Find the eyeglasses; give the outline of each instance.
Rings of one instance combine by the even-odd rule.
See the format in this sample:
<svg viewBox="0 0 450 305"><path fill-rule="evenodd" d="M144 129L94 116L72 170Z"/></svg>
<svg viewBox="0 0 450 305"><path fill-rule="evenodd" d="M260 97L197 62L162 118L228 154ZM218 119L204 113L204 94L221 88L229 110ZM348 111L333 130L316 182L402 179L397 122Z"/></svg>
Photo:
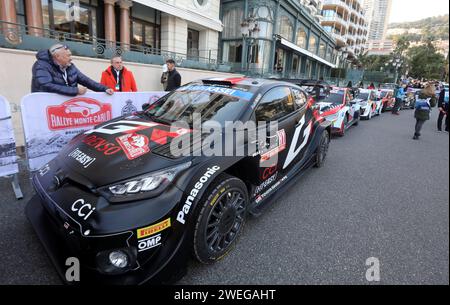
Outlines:
<svg viewBox="0 0 450 305"><path fill-rule="evenodd" d="M53 54L58 50L64 48L66 50L67 50L70 48L66 45L63 45L59 46L55 48L50 50L50 53Z"/></svg>

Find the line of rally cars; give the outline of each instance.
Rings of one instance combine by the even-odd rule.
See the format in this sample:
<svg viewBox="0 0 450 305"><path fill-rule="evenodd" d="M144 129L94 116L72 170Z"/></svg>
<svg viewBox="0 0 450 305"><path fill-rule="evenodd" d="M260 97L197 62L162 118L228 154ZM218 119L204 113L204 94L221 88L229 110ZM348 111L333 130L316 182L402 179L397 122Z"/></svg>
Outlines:
<svg viewBox="0 0 450 305"><path fill-rule="evenodd" d="M332 124L332 133L340 136L344 136L347 129L353 125L357 126L360 120L370 120L372 117L377 116L386 111L392 110L394 106L395 102L394 92L395 88L395 84L382 84L378 90L374 89L345 88L341 87L332 87L326 82L314 80L288 80L295 83L303 88L315 101L315 106L323 117ZM406 95L401 105L401 109L413 109L415 105L415 97L417 93L411 89ZM320 87L320 93L317 97L316 87Z"/></svg>

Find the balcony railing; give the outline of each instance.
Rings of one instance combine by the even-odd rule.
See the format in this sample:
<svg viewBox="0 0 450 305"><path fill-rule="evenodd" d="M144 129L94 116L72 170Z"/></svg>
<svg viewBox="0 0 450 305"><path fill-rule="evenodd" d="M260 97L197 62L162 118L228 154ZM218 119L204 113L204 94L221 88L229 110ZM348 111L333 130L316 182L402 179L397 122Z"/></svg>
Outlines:
<svg viewBox="0 0 450 305"><path fill-rule="evenodd" d="M323 16L323 22L338 22L346 27L348 27L348 22L341 17L336 15L332 16Z"/></svg>
<svg viewBox="0 0 450 305"><path fill-rule="evenodd" d="M35 51L49 48L56 43L61 43L67 45L70 49L73 55L95 58L109 59L116 54L121 55L124 61L148 64L164 65L166 59L171 58L175 60L178 66L186 68L217 71L222 72L232 72L232 67L227 63L220 61L221 54L220 50L190 50L186 54L163 50L144 45L125 44L109 41L81 33L75 34L42 28L38 28L25 25L0 21L0 47L6 48Z"/></svg>

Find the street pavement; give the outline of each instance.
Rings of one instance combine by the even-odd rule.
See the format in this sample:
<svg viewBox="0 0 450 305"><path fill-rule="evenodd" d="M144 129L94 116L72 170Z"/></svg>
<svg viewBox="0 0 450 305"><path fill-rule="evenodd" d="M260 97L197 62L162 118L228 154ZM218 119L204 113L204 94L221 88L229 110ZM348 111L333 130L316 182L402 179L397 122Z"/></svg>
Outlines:
<svg viewBox="0 0 450 305"><path fill-rule="evenodd" d="M343 138L333 137L324 168L312 168L291 188L278 198L264 214L257 218L250 218L234 250L219 262L205 266L191 260L187 274L178 284L449 284L449 134L436 132L437 111L433 110L432 119L425 123L420 141L412 140L414 125L413 110L404 110L397 116L386 113L369 121L361 121L359 126L351 127ZM57 284L61 283L24 214L24 206L33 193L27 174L21 174L21 186L26 198L16 201L8 180L0 178L0 258L0 284ZM380 282L369 282L366 278L366 260L371 257L378 258L380 265Z"/></svg>

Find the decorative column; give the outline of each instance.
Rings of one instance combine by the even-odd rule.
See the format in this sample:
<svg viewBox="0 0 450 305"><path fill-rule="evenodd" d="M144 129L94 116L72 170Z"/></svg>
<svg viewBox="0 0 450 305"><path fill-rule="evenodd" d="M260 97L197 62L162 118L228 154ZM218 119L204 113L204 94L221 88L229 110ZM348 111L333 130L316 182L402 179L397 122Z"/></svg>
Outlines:
<svg viewBox="0 0 450 305"><path fill-rule="evenodd" d="M116 33L115 20L115 16L114 7L116 0L104 0L104 10L105 32L105 39L107 42L107 46L109 47L114 45L116 41Z"/></svg>
<svg viewBox="0 0 450 305"><path fill-rule="evenodd" d="M0 20L5 21L3 22L17 23L16 13L15 0L0 0ZM19 30L17 26L12 24L1 24L2 29L6 39L11 43L20 43L20 39Z"/></svg>
<svg viewBox="0 0 450 305"><path fill-rule="evenodd" d="M43 24L42 5L40 0L26 0L25 3L26 11L26 15L29 35L36 36L43 36Z"/></svg>
<svg viewBox="0 0 450 305"><path fill-rule="evenodd" d="M119 4L120 6L120 41L122 49L127 50L129 50L130 40L130 8L132 5L132 1L128 0L120 0Z"/></svg>

